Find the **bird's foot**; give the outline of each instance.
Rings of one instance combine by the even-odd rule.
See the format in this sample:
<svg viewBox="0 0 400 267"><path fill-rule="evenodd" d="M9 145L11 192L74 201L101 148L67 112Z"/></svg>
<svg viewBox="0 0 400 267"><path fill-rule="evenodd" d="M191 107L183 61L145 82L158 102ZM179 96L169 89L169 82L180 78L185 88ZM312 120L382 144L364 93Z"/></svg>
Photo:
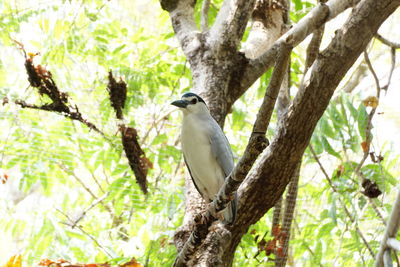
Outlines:
<svg viewBox="0 0 400 267"><path fill-rule="evenodd" d="M218 212L216 214L216 218L221 222L225 221L224 220L224 218L223 211Z"/></svg>
<svg viewBox="0 0 400 267"><path fill-rule="evenodd" d="M215 210L211 210L211 215L218 220L222 222L224 221L223 211L215 212ZM210 205L211 207L212 202L208 202L210 203L206 203L206 209L204 210L210 210Z"/></svg>
<svg viewBox="0 0 400 267"><path fill-rule="evenodd" d="M209 228L207 229L211 232L217 232L219 230L220 226L218 222L213 222Z"/></svg>
<svg viewBox="0 0 400 267"><path fill-rule="evenodd" d="M206 220L203 214L203 212L196 214L194 220L195 224L205 224L206 222Z"/></svg>

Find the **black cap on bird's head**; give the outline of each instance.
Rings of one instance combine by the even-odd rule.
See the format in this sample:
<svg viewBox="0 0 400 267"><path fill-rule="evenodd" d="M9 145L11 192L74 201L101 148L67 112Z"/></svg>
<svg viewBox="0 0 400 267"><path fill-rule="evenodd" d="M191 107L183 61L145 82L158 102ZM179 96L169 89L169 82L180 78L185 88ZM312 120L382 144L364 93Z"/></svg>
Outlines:
<svg viewBox="0 0 400 267"><path fill-rule="evenodd" d="M180 108L186 108L190 105L194 105L198 103L199 102L201 102L205 104L205 102L201 97L196 94L191 92L186 92L188 93L183 94L180 100L173 101L171 104Z"/></svg>

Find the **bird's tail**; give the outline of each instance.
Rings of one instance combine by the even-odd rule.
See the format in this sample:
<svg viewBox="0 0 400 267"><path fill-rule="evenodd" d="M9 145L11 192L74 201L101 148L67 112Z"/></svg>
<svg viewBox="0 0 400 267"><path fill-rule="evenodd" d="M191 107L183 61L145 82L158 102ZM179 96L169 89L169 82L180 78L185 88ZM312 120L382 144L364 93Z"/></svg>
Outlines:
<svg viewBox="0 0 400 267"><path fill-rule="evenodd" d="M223 223L229 225L233 224L236 218L237 204L237 195L235 192L234 198L227 206L224 210L223 213L224 220Z"/></svg>

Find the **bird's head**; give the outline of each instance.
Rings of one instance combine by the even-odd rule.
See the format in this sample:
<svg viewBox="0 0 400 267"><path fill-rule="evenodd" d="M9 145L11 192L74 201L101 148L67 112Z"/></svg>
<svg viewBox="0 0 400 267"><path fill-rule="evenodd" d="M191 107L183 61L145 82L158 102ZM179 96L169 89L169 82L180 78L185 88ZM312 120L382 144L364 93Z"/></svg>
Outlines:
<svg viewBox="0 0 400 267"><path fill-rule="evenodd" d="M177 100L172 102L171 105L173 105L179 107L183 112L185 114L194 113L192 114L207 113L209 112L204 100L201 97L194 93L189 92L182 95L181 100Z"/></svg>

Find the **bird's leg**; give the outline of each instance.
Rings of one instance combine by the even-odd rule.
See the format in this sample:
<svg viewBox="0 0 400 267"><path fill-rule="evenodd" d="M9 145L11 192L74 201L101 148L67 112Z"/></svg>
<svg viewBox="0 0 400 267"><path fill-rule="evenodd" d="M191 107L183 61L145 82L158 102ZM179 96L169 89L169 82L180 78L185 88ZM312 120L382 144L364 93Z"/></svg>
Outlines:
<svg viewBox="0 0 400 267"><path fill-rule="evenodd" d="M217 232L217 231L220 227L220 222L218 221L214 221L216 222L213 222L209 228L208 228L210 232Z"/></svg>
<svg viewBox="0 0 400 267"><path fill-rule="evenodd" d="M216 213L216 215L217 219L222 222L223 221L224 221L223 211L225 210L223 210Z"/></svg>
<svg viewBox="0 0 400 267"><path fill-rule="evenodd" d="M222 222L224 220L223 211L219 211L221 212L213 212L211 213L213 217L214 217L220 221ZM210 208L210 207L212 200L205 200L206 202L206 209L204 210L209 210Z"/></svg>
<svg viewBox="0 0 400 267"><path fill-rule="evenodd" d="M195 224L205 224L205 219L203 215L203 212L196 214L194 220Z"/></svg>
<svg viewBox="0 0 400 267"><path fill-rule="evenodd" d="M210 200L203 199L205 202L205 207L203 208L202 209L197 215L196 213L194 220L195 224L205 224L205 218L203 214L205 214L205 213L209 208L210 204Z"/></svg>
<svg viewBox="0 0 400 267"><path fill-rule="evenodd" d="M223 211L225 210L222 210L218 212L214 212L216 213L212 215L215 216L219 221L223 222L224 220ZM209 207L211 203L210 201L208 204L207 202L208 206L207 208L209 208ZM215 200L216 195L214 198Z"/></svg>

